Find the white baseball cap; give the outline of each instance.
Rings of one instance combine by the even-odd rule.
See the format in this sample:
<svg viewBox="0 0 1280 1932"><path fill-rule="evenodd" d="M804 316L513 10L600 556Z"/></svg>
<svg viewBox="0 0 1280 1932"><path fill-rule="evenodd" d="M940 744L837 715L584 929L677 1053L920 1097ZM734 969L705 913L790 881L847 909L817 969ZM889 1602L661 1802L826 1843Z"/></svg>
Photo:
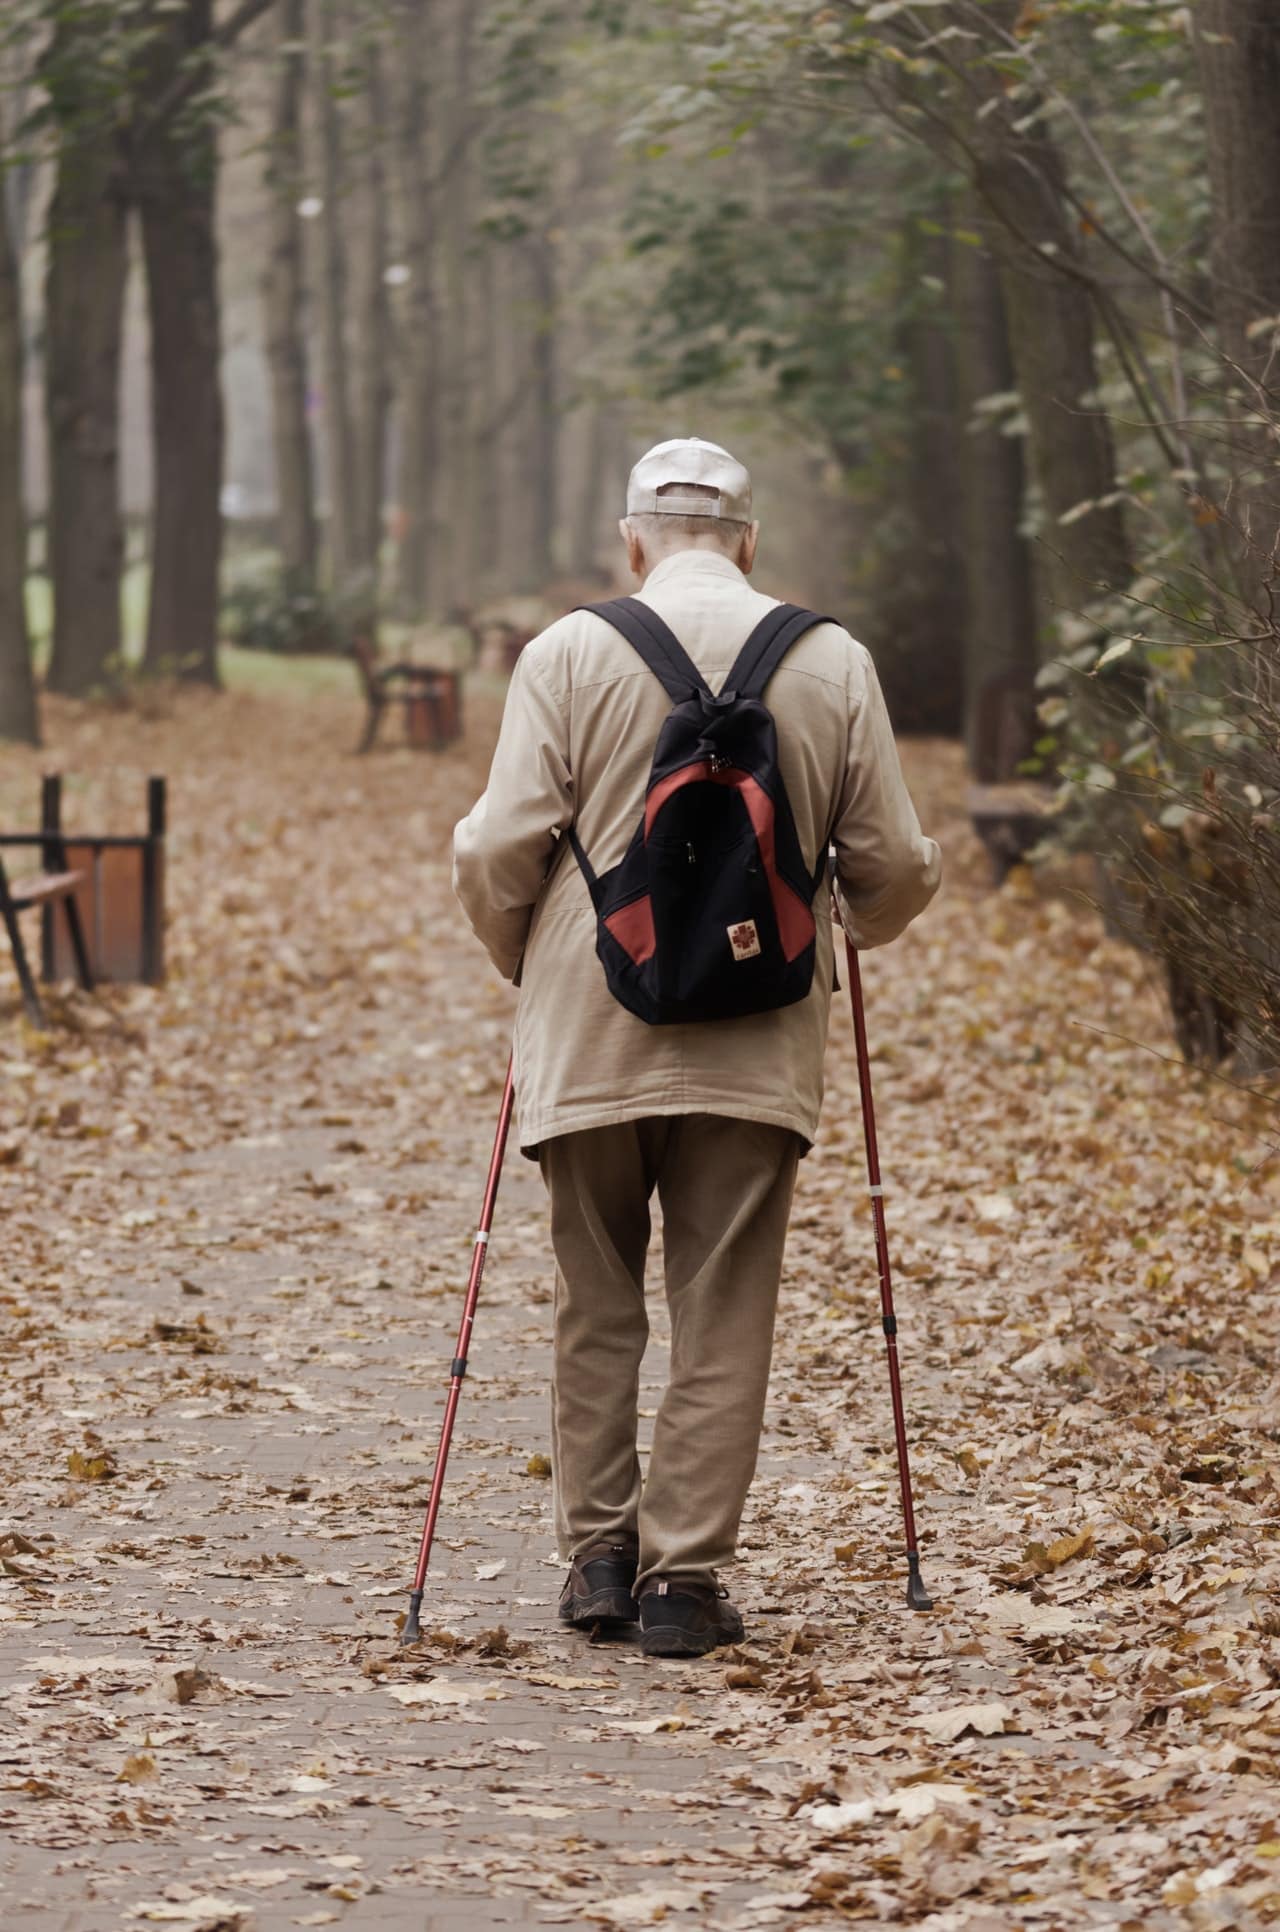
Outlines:
<svg viewBox="0 0 1280 1932"><path fill-rule="evenodd" d="M752 521L751 481L747 470L719 445L694 437L667 440L653 447L640 458L630 473L626 497L626 515L653 514L698 515L745 523ZM682 495L679 485L694 485L717 492L715 498L692 491Z"/></svg>

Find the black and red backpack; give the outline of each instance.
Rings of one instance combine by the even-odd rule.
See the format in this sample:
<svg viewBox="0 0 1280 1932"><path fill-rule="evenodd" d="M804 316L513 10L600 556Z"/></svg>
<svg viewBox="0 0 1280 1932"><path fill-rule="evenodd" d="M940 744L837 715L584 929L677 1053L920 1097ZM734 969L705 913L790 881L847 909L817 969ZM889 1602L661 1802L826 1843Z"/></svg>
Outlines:
<svg viewBox="0 0 1280 1932"><path fill-rule="evenodd" d="M580 607L601 616L627 640L663 685L674 705L659 735L647 786L643 819L618 866L597 876L573 827L568 836L590 891L597 918L597 949L611 994L634 1015L651 1024L702 1022L781 1008L806 998L812 984L816 941L813 901L825 871L825 839L814 869L805 863L778 764L776 724L761 695L794 641L824 618L788 603L770 610L749 636L718 694L713 693L669 627L646 604L632 597Z"/></svg>

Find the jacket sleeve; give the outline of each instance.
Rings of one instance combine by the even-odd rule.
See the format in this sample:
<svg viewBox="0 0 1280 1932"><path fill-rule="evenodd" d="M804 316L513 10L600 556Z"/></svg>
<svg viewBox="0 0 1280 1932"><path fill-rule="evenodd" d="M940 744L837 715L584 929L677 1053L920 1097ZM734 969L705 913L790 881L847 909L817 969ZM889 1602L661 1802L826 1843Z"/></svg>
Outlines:
<svg viewBox="0 0 1280 1932"><path fill-rule="evenodd" d="M930 902L941 879L941 855L936 843L923 835L904 780L889 718L873 663L863 646L855 646L856 663L850 691L851 714L844 784L832 836L836 858L836 900L841 920L854 945L863 950L893 941Z"/></svg>
<svg viewBox="0 0 1280 1932"><path fill-rule="evenodd" d="M454 831L453 887L470 925L500 973L509 980L516 976L532 915L560 836L573 821L574 807L568 757L568 720L530 646L518 658L509 689L486 792Z"/></svg>

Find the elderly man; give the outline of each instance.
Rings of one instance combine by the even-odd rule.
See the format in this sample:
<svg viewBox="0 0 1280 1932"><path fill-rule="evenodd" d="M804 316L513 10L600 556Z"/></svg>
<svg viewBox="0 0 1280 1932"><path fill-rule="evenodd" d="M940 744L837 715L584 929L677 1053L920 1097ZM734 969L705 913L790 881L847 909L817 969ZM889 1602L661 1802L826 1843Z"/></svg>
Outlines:
<svg viewBox="0 0 1280 1932"><path fill-rule="evenodd" d="M784 1244L798 1160L816 1134L833 972L832 921L817 916L809 990L767 1010L668 1023L611 993L595 882L620 862L654 797L650 766L674 703L641 636L656 616L702 677L708 716L744 643L776 605L748 585L758 538L747 471L720 447L690 437L657 445L632 470L621 532L638 590L639 643L595 611L572 611L525 647L513 676L486 792L455 832L455 887L469 921L500 973L521 985L514 1049L520 1146L539 1161L549 1195L556 1269L552 1442L556 1533L569 1568L559 1615L578 1627L638 1622L647 1655L698 1655L743 1636L743 1622L716 1577L730 1560L758 1453ZM838 911L859 948L890 942L934 895L941 870L937 846L920 834L870 656L837 623L800 616L800 632L768 679L764 700L777 728L776 756L811 901L823 891L823 856L833 847ZM648 1334L644 1281L653 1194L662 1206L665 1283L672 1329L670 1373L643 1482L636 1441L639 1372ZM761 950L754 923L727 928L726 974Z"/></svg>

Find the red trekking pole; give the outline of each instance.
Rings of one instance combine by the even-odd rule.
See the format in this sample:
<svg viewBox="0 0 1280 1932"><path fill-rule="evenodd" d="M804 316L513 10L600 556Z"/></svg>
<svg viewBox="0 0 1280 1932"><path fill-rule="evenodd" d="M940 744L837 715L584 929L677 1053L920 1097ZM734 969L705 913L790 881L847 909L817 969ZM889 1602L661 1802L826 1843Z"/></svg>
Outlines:
<svg viewBox="0 0 1280 1932"><path fill-rule="evenodd" d="M897 1334L875 1121L861 979L857 951L846 933L846 947L859 1079L869 1187L874 1223L883 1327L886 1340L908 1565L907 1604L914 1609L929 1610L934 1607L921 1576L912 1498L904 1410L897 1346Z"/></svg>
<svg viewBox="0 0 1280 1932"><path fill-rule="evenodd" d="M467 1370L468 1353L513 1108L513 1064L509 1061L468 1281L464 1309L451 1368L451 1378L407 1617L400 1638L405 1645L418 1641L421 1635L419 1619L426 1575L437 1522L450 1443L463 1380Z"/></svg>

